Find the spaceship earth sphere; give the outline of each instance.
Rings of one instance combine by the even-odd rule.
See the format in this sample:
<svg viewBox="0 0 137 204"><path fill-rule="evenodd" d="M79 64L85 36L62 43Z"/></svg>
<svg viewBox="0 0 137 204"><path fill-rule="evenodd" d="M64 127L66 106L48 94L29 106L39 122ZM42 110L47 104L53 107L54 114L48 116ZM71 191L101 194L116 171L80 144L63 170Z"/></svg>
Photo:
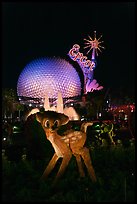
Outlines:
<svg viewBox="0 0 137 204"><path fill-rule="evenodd" d="M48 95L49 98L57 98L58 92L61 92L63 98L67 98L77 96L81 94L81 83L80 78L76 70L69 62L64 59L63 59L55 57L51 58L41 58L34 60L27 64L23 70L22 71L18 79L17 86L17 95L20 96L36 98L45 98L45 94L49 94Z"/></svg>

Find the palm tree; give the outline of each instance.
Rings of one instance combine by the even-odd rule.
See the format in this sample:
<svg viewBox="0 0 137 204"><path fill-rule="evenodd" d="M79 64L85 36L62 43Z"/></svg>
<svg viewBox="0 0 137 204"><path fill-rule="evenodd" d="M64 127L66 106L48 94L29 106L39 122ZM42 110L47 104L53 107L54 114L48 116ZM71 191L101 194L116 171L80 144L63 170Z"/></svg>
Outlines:
<svg viewBox="0 0 137 204"><path fill-rule="evenodd" d="M13 116L12 115L15 111L22 110L23 110L23 106L19 103L16 92L14 89L12 89L6 88L2 90L2 114L5 118L8 114L9 117L9 115Z"/></svg>

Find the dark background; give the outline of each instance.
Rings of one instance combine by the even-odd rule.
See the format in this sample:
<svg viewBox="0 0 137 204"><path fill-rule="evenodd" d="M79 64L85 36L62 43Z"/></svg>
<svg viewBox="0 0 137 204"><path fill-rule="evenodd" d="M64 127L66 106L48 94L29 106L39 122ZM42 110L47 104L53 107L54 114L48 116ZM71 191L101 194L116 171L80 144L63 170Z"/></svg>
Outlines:
<svg viewBox="0 0 137 204"><path fill-rule="evenodd" d="M135 72L135 3L131 2L99 3L79 2L71 3L67 2L37 3L33 2L31 3L6 2L2 4L2 88L16 88L18 78L23 68L34 59L49 56L66 56L72 47L76 43L80 45L80 52L83 52L85 56L87 50L83 50L84 44L84 38L88 39L88 35L92 37L96 29L98 39L102 33L103 37L101 39L105 42L101 45L105 47L97 58L97 66L94 72L94 77L100 85L113 90L121 90L134 94ZM88 58L90 58L91 54L87 54Z"/></svg>

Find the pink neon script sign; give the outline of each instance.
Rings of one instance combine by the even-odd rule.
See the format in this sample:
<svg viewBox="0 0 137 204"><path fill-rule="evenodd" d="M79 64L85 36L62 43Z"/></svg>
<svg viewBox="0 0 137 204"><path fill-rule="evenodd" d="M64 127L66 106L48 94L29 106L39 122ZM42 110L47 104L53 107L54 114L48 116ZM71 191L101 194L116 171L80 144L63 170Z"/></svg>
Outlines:
<svg viewBox="0 0 137 204"><path fill-rule="evenodd" d="M77 44L75 44L75 46L74 44L72 48L69 52L69 56L75 61L77 61L85 67L87 68L88 66L91 70L92 72L94 65L95 67L95 63L89 60L87 60L87 57L82 55L84 54L79 52L80 46Z"/></svg>

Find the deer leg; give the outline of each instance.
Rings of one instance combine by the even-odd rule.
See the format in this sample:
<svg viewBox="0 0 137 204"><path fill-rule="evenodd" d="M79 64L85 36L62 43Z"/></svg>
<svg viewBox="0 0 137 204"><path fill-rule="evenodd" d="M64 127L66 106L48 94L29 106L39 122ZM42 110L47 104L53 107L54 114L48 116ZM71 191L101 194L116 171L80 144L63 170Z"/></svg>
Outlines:
<svg viewBox="0 0 137 204"><path fill-rule="evenodd" d="M71 152L67 152L63 157L63 159L57 174L53 183L53 185L55 185L60 177L63 175L66 169L66 167L67 167L70 160L72 156Z"/></svg>
<svg viewBox="0 0 137 204"><path fill-rule="evenodd" d="M47 178L50 173L55 166L56 163L59 158L56 153L55 153L52 158L48 164L48 165L45 170L42 176L41 175L41 179L43 179Z"/></svg>
<svg viewBox="0 0 137 204"><path fill-rule="evenodd" d="M81 150L81 155L87 168L89 175L93 182L96 182L96 177L93 166L92 165L91 159L89 151L89 149L85 147Z"/></svg>
<svg viewBox="0 0 137 204"><path fill-rule="evenodd" d="M77 154L76 156L76 154L74 155L76 158L77 163L80 176L81 177L85 177L85 175L82 165L81 156Z"/></svg>

